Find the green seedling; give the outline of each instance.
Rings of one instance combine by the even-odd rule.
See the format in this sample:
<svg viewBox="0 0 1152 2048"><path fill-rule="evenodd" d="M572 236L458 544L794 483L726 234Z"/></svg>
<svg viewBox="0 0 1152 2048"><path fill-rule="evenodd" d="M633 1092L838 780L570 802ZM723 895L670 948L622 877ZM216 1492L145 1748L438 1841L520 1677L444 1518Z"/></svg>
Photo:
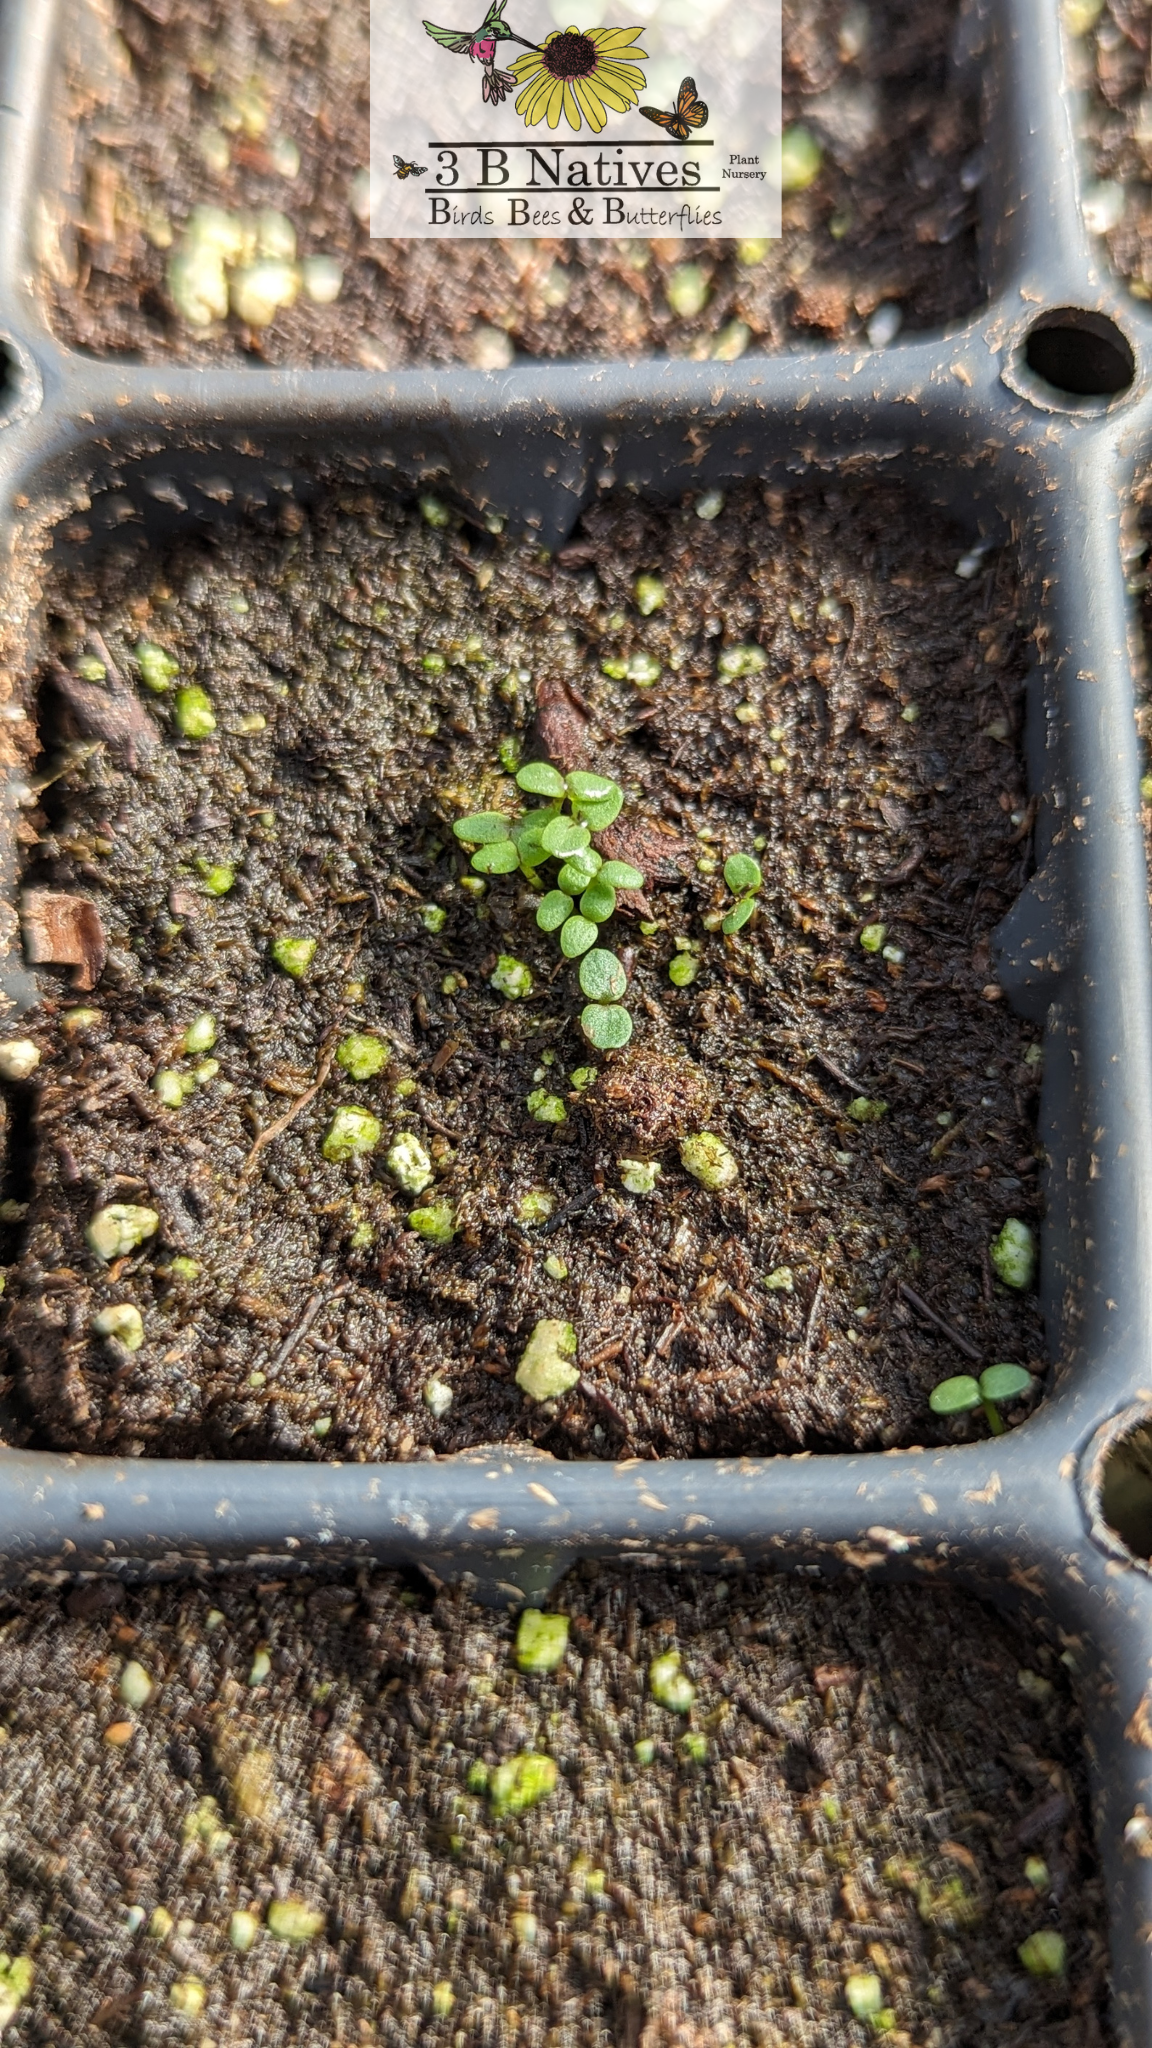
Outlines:
<svg viewBox="0 0 1152 2048"><path fill-rule="evenodd" d="M940 1416L966 1412L982 1406L993 1435L1004 1434L1006 1427L998 1411L998 1404L1014 1400L1030 1390L1033 1383L1031 1374L1015 1363L999 1363L985 1369L979 1376L959 1375L944 1379L932 1389L929 1399L930 1410Z"/></svg>
<svg viewBox="0 0 1152 2048"><path fill-rule="evenodd" d="M541 1674L553 1671L562 1663L567 1649L569 1624L567 1615L547 1614L529 1607L520 1615L514 1655L517 1666L524 1673Z"/></svg>
<svg viewBox="0 0 1152 2048"><path fill-rule="evenodd" d="M600 929L615 913L618 890L643 888L645 875L629 863L605 859L592 845L593 834L606 830L620 813L624 793L609 776L581 769L564 776L550 763L534 760L517 769L518 788L545 801L515 818L496 811L474 813L456 822L453 833L471 850L471 867L484 876L521 873L533 888L546 888L540 871L550 860L560 863L554 886L546 889L536 911L538 928L556 934L565 959L581 961L580 986L589 999L580 1017L586 1039L600 1051L626 1046L632 1034L632 1021L621 1000L627 989L627 975L615 954L599 946ZM493 984L506 994L527 993L532 984L528 968L517 962L528 987L513 989L493 975Z"/></svg>
<svg viewBox="0 0 1152 2048"><path fill-rule="evenodd" d="M748 854L739 853L727 858L724 867L724 876L727 887L737 900L721 921L721 929L726 936L741 930L753 916L756 906L755 898L762 886L762 872L758 862Z"/></svg>

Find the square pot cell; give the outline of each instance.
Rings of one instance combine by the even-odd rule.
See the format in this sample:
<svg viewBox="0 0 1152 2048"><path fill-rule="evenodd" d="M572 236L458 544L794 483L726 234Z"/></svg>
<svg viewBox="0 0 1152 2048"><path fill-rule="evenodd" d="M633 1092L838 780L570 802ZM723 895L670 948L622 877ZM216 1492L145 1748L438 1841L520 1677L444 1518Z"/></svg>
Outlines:
<svg viewBox="0 0 1152 2048"><path fill-rule="evenodd" d="M40 1060L7 1087L21 1130L8 1183L6 1330L16 1368L16 1442L124 1454L384 1459L528 1440L560 1457L672 1456L947 1443L1001 1426L999 1408L937 1416L928 1401L939 1381L1012 1365L1004 1416L1019 1421L1038 1392L1046 1351L1033 1275L1039 1221L1036 1028L1011 1013L993 974L989 937L1028 877L1032 815L1018 749L1027 628L1010 547L973 557L945 515L893 482L855 480L790 491L748 484L659 510L625 496L594 502L559 557L460 525L434 497L412 506L337 485L311 513L292 500L212 538L124 549L47 573L33 658L40 757L31 767L21 911L42 997L19 1029ZM592 856L623 863L614 911L546 853L509 874L457 824L542 803L513 778L530 761L615 779L625 805L593 835ZM616 978L622 1050L591 1044L606 1012L585 977L599 965Z"/></svg>
<svg viewBox="0 0 1152 2048"><path fill-rule="evenodd" d="M76 0L61 12L35 234L45 310L59 337L73 347L145 361L322 362L380 370L418 362L504 368L516 356L607 358L663 354L726 361L819 338L890 340L898 327L932 328L982 302L976 257L980 74L953 63L959 9L897 0L787 0L784 11L784 110L795 189L785 195L783 238L770 242L382 242L367 236L368 6L305 0L274 8L259 0L157 9L122 0L108 10ZM231 278L232 312L211 323L187 275L194 209L205 206L269 217L282 302L259 304L238 273Z"/></svg>
<svg viewBox="0 0 1152 2048"><path fill-rule="evenodd" d="M187 2040L189 2016L220 2039L239 2011L247 2038L319 2048L335 2035L392 2043L662 2044L791 2043L850 2048L870 2037L1000 2046L1008 2029L1053 2047L1104 2042L1104 1901L1089 1834L1080 1727L1059 1645L960 1594L864 1585L823 1589L756 1574L734 1579L583 1568L558 1586L543 1630L383 1572L307 1585L252 1580L129 1592L103 1584L7 1597L0 1781L9 1846L0 1883L7 1944L23 1988L23 2026L64 2014L72 2040L99 2040L137 2008L159 2048Z"/></svg>

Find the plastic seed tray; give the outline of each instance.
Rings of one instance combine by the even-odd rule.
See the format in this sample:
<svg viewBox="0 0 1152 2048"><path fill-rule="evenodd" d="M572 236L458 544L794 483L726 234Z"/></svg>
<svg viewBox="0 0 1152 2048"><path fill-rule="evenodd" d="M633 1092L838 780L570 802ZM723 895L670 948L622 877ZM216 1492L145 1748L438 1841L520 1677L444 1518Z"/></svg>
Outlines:
<svg viewBox="0 0 1152 2048"><path fill-rule="evenodd" d="M725 365L676 362L516 367L506 373L164 368L83 359L60 348L39 311L32 229L37 195L52 184L50 95L60 27L47 0L9 0L0 17L0 333L9 364L0 427L7 686L18 693L19 649L38 550L79 506L97 547L130 509L156 538L221 515L222 477L234 511L290 488L306 503L314 458L407 491L426 483L559 545L609 469L618 481L665 500L748 476L787 480L848 465L907 477L979 537L1014 536L1037 653L1029 694L1027 754L1036 814L1036 873L999 931L998 978L1010 1002L1046 1027L1041 1132L1048 1158L1040 1276L1052 1372L1045 1402L1010 1435L941 1451L612 1465L545 1461L506 1450L397 1466L120 1461L0 1451L0 1568L10 1580L82 1571L136 1576L345 1558L414 1563L498 1601L540 1595L579 1554L737 1565L758 1560L808 1575L863 1572L974 1586L996 1600L1039 1602L1074 1657L1088 1729L1098 1843L1110 1898L1115 2036L1127 2048L1152 2039L1152 1806L1152 1459L1139 1432L1152 1424L1152 964L1134 716L1137 628L1124 583L1125 518L1135 471L1152 445L1152 327L1106 272L1084 227L1055 0L1010 0L962 15L955 62L982 75L987 115L982 240L986 306L955 332L877 350L805 351ZM6 1030L37 993L19 952L13 792L3 843Z"/></svg>

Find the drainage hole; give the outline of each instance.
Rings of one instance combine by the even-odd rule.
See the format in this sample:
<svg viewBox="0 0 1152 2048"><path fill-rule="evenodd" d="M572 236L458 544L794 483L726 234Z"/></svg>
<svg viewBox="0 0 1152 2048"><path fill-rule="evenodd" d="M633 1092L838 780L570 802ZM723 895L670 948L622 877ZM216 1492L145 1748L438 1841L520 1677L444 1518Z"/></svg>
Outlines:
<svg viewBox="0 0 1152 2048"><path fill-rule="evenodd" d="M1152 1560L1152 1424L1144 1423L1119 1440L1108 1453L1101 1476L1099 1507L1101 1518L1135 1556Z"/></svg>
<svg viewBox="0 0 1152 2048"><path fill-rule="evenodd" d="M1118 326L1107 317L1079 309L1065 308L1046 313L1029 331L1024 353L1028 367L1054 389L1074 398L1110 397L1130 388L1136 371L1132 349Z"/></svg>

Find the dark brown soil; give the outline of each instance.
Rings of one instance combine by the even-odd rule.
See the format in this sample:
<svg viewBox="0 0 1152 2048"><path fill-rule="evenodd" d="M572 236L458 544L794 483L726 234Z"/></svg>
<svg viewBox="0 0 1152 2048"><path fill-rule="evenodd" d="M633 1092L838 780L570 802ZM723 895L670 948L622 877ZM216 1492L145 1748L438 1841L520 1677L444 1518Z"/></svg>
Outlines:
<svg viewBox="0 0 1152 2048"><path fill-rule="evenodd" d="M825 165L812 187L785 200L784 234L755 260L738 261L736 243L371 243L348 198L368 159L367 8L344 0L197 0L177 8L162 0L115 0L106 13L74 0L61 41L64 73L54 156L64 199L44 195L37 230L51 317L64 340L97 353L124 352L148 361L249 356L272 363L317 360L383 368L411 362L463 361L487 368L524 356L629 357L661 352L704 358L783 348L814 337L853 338L882 301L899 306L910 329L930 327L968 311L982 298L976 271L973 186L980 113L958 92L948 66L957 8L897 0L845 7L837 0L785 0L785 119L804 122L825 141ZM334 306L297 305L257 332L231 318L200 339L176 318L165 284L168 245L196 204L282 210L295 224L301 253L337 256L345 265L343 293ZM667 297L672 272L689 260L705 271L707 303L691 317L678 317ZM223 131L255 78L258 106L247 118L262 134ZM279 137L298 148L299 174L288 179L273 167ZM224 172L208 170L202 151L207 129L232 156Z"/></svg>
<svg viewBox="0 0 1152 2048"><path fill-rule="evenodd" d="M1088 187L1089 221L1099 215L1101 226L1116 218L1103 237L1112 262L1138 298L1152 298L1152 127L1147 96L1149 57L1152 46L1152 11L1145 0L1107 0L1094 25L1085 35L1068 37L1068 63L1073 82L1081 91L1080 131L1087 153L1089 176L1102 184Z"/></svg>
<svg viewBox="0 0 1152 2048"><path fill-rule="evenodd" d="M968 1362L901 1292L911 1286L981 1358L1044 1366L1037 1303L994 1280L987 1249L1008 1215L1036 1220L1035 1048L993 983L988 936L1027 876L1029 819L1016 746L1025 658L1010 557L958 578L963 541L941 516L893 486L829 486L816 495L734 492L718 518L603 503L557 562L354 495L204 543L56 576L48 592L42 719L53 772L25 879L96 903L109 959L95 996L66 996L64 973L26 1024L43 1051L35 1101L38 1159L5 1301L26 1433L44 1445L133 1453L389 1457L529 1435L565 1457L944 1442L973 1425L932 1419L928 1390ZM624 1055L592 1056L579 1033L577 976L535 921L536 896L507 876L472 897L450 820L516 794L498 759L530 740L536 696L554 746L614 771L630 795L620 822L656 882L644 925L621 914L604 931L632 963L633 1044ZM77 683L76 666L99 643L130 679L142 631L210 687L219 729L204 743L178 739L166 699ZM539 1318L572 1321L587 1382L555 1410L526 1401L512 1375ZM416 1236L382 1155L403 1130L419 1135L459 1229L449 1246ZM218 1017L220 1073L174 1110L150 1088L203 1008ZM131 1257L103 1267L84 1242L90 1217L110 1201L152 1205L161 1229ZM730 902L719 865L755 843L766 879L756 920L733 939L707 927ZM740 1166L738 1186L710 1194L681 1169L677 1141L705 1124L726 1138ZM384 1136L372 1161L328 1164L320 1147L334 1109L352 1102L380 1117ZM330 1063L333 1044L353 1028L377 1032L392 1049L383 1074L356 1084ZM130 1354L92 1334L93 1314L128 1301L144 1316L145 1347ZM286 933L319 941L303 982L274 969L269 946ZM500 953L531 965L532 996L506 1002L489 981ZM646 692L602 671L641 651L663 666ZM631 597L638 571L665 577L667 607L642 619ZM724 677L723 648L762 645L767 665L740 682ZM628 1193L619 1160L660 1157L655 1193ZM677 938L699 949L691 987L668 980ZM197 863L232 863L237 884L215 901ZM534 1089L558 1096L566 1120L548 1126L527 1113ZM452 1388L451 1410L436 1421L420 1396L434 1375ZM864 952L860 932L879 921L902 961ZM67 732L106 735L67 757L54 744ZM66 1014L79 1001L97 1014L76 1032ZM601 1072L589 1093L570 1079L589 1064Z"/></svg>
<svg viewBox="0 0 1152 2048"><path fill-rule="evenodd" d="M830 1589L750 1576L728 1582L583 1569L558 1587L553 1606L571 1617L566 1659L552 1677L521 1677L512 1664L515 1624L446 1593L432 1600L384 1573L345 1584L221 1585L127 1593L96 1584L65 1594L5 1596L0 1795L4 1832L0 1901L8 1953L32 1959L35 1983L6 2038L70 2048L370 2044L450 2048L866 2048L873 2028L850 2017L846 1983L876 1977L895 2048L1104 2048L1105 1959L1102 1890L1092 1857L1079 1726L1062 1658L1038 1637L955 1595L860 1585ZM497 1819L476 1770L531 1751L555 1760L556 1788L534 1809ZM649 1660L675 1647L698 1690L688 1721L655 1704L648 1687ZM1029 1977L1017 1948L1040 1929L1064 1936L1065 1974ZM315 1913L313 1938L295 1947L266 1929L270 1901L291 1899ZM146 1704L126 1709L119 1691L130 1659L155 1687ZM254 1916L246 1954L229 1941L236 1912Z"/></svg>

